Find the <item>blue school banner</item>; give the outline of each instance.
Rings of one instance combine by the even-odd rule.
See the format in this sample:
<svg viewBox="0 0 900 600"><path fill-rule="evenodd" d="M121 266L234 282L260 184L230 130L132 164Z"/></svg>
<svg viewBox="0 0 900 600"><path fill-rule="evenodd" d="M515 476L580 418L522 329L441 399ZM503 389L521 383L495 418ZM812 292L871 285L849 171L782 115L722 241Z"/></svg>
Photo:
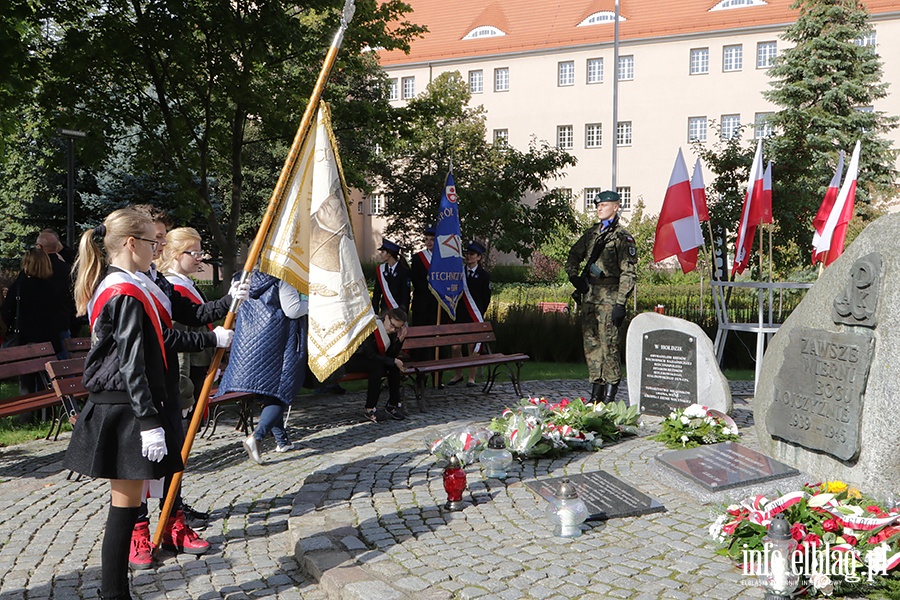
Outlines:
<svg viewBox="0 0 900 600"><path fill-rule="evenodd" d="M432 258L428 273L429 286L440 304L454 321L456 318L456 306L463 292L464 271L462 253L462 240L458 207L458 199L452 172L447 177L440 203Z"/></svg>

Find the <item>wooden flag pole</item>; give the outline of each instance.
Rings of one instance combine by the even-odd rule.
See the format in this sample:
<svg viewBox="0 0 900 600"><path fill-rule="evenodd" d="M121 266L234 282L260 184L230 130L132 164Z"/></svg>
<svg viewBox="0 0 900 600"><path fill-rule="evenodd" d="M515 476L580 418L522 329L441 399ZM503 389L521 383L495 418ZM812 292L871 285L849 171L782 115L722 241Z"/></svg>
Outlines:
<svg viewBox="0 0 900 600"><path fill-rule="evenodd" d="M329 49L282 170L254 240L248 252L241 277L242 283L247 281L259 258L264 243L279 206L284 190L294 171L301 147L309 132L310 126L317 110L325 85L336 60L337 53L343 40L343 36L355 11L354 0L346 0L341 17L340 25ZM183 462L186 467L190 452L208 402L213 383L224 353L224 348L218 348L213 357L192 417L181 453ZM175 499L183 477L183 470L173 474L152 542L152 551L155 555L159 548L168 518L172 511ZM233 328L240 301L233 300L223 326L227 329Z"/></svg>

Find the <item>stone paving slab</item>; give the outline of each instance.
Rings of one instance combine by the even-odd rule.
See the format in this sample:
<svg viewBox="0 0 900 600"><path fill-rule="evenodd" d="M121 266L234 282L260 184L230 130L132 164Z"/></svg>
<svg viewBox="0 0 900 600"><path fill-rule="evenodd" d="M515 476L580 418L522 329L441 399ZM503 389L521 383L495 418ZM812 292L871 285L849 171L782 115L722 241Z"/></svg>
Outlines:
<svg viewBox="0 0 900 600"><path fill-rule="evenodd" d="M428 412L412 411L407 420L373 424L362 420L363 393L301 396L292 407L288 428L298 450L277 455L270 439L263 444L266 465L251 463L240 445L242 435L223 423L211 439L197 439L185 478L184 495L190 503L212 514L202 534L214 547L205 557L160 552L158 568L132 574L132 586L135 599L307 599L606 598L763 598L762 590L743 585L739 571L717 554L705 531L722 497L699 497L697 489L660 470L653 457L665 447L645 438L657 429L660 418L648 417L641 435L593 453L575 452L561 458L515 463L506 482L482 479L478 465L467 466L468 484L463 512L444 512L441 467L426 451L424 438L465 424L485 425L506 406L518 400L509 384L498 384L490 395L471 389L428 390ZM60 463L69 440L62 436L58 442L36 441L0 450L0 600L94 598L99 584L100 541L110 495L105 481L67 479ZM592 471L601 468L666 504L667 512L585 525L585 534L573 541L553 537L543 514L546 503L521 484L526 479ZM557 399L584 395L584 383L572 381L522 382L526 394ZM735 415L745 444L753 447L752 411L745 397L752 392L752 381L734 385ZM730 490L737 498L744 490Z"/></svg>

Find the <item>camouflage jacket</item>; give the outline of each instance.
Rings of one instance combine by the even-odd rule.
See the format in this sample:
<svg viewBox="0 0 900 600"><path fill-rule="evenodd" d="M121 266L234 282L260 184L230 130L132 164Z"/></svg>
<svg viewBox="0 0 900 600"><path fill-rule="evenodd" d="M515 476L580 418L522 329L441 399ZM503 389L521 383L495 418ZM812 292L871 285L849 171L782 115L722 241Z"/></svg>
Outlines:
<svg viewBox="0 0 900 600"><path fill-rule="evenodd" d="M594 264L606 278L619 278L615 304L625 304L628 296L633 290L636 278L637 253L634 239L617 218L609 227L601 232L602 223L597 223L585 232L571 248L568 257L565 268L569 277L581 277L588 267L585 263L590 257L596 242L600 237L604 247Z"/></svg>

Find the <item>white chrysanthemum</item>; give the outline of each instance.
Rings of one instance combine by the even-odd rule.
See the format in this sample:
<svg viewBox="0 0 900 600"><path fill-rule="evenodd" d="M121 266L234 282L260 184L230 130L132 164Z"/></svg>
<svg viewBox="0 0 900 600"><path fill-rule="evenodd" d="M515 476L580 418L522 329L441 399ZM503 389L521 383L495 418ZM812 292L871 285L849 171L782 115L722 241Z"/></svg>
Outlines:
<svg viewBox="0 0 900 600"><path fill-rule="evenodd" d="M686 435L682 435L680 439L681 439L683 445L687 445L685 444L689 441L689 437Z"/></svg>
<svg viewBox="0 0 900 600"><path fill-rule="evenodd" d="M692 404L684 410L684 415L691 418L703 418L707 417L707 413L705 409L700 405L696 404Z"/></svg>
<svg viewBox="0 0 900 600"><path fill-rule="evenodd" d="M669 420L674 420L678 418L678 416L676 412L674 411L672 411L668 417Z"/></svg>
<svg viewBox="0 0 900 600"><path fill-rule="evenodd" d="M689 419L686 415L682 415L680 418L681 423L685 424L686 425L690 424L690 417Z"/></svg>
<svg viewBox="0 0 900 600"><path fill-rule="evenodd" d="M709 527L708 530L710 537L715 541L722 544L725 540L725 536L722 532L724 524L727 520L727 515L719 515L716 519Z"/></svg>

